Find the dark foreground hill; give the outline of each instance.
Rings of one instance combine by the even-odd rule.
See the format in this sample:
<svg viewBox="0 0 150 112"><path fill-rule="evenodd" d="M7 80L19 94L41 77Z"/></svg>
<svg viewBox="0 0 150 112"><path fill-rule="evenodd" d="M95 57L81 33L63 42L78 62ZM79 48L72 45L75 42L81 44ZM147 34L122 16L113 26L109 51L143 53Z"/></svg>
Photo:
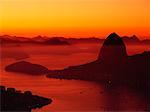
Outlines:
<svg viewBox="0 0 150 112"><path fill-rule="evenodd" d="M145 86L143 87L149 86L150 88L150 82L149 84L150 78L150 52L148 51L141 54L134 55L132 56L128 56L126 51L126 47L123 41L120 37L120 36L115 33L111 33L106 39L101 49L97 60L89 63L77 66L71 66L62 70L55 70L50 72L47 76L49 78L69 79L73 79L90 80L94 81L103 82L114 84L121 84L137 86Z"/></svg>
<svg viewBox="0 0 150 112"><path fill-rule="evenodd" d="M7 91L5 87L6 86L0 86L0 90L1 106L0 111L5 111L10 112L14 111L21 112L31 112L31 110L36 108L40 108L51 103L52 101L51 99L45 98L40 96L34 95L29 91L25 91L24 93L19 92L21 91L16 90L13 88L7 88Z"/></svg>

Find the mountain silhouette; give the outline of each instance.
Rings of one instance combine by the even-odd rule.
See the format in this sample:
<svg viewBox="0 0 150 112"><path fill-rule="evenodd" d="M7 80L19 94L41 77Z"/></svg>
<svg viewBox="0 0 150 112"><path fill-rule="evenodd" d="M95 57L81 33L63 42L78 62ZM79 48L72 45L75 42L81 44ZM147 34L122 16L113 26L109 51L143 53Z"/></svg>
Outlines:
<svg viewBox="0 0 150 112"><path fill-rule="evenodd" d="M81 38L77 37L78 38L71 38L59 37L55 37L39 36L41 35L32 38L24 37L20 37L7 35L3 35L1 36L0 37L0 42L2 45L5 44L13 44L20 43L24 44L23 43L41 44L45 45L43 44L56 45L67 45L81 43L103 43L104 41L103 37L102 39L94 37L85 38ZM125 44L145 44L149 45L150 43L150 39L147 39L141 40L135 35L134 35L130 37L126 36L123 36L122 38ZM53 44L52 40L53 41L55 42ZM57 40L53 40L54 39L55 39Z"/></svg>
<svg viewBox="0 0 150 112"><path fill-rule="evenodd" d="M89 63L77 66L71 66L62 70L56 70L50 71L47 77L51 78L68 79L73 79L90 80L95 81L108 83L112 82L114 84L123 84L128 85L132 84L139 85L148 85L147 82L150 81L150 75L149 77L150 71L149 69L150 65L150 52L144 52L144 53L131 56L128 56L127 54L125 45L123 41L119 35L115 33L113 33L109 35L104 42L99 54L98 58L94 61Z"/></svg>
<svg viewBox="0 0 150 112"><path fill-rule="evenodd" d="M51 38L47 40L43 43L45 44L50 45L70 45L67 41L61 40L57 38Z"/></svg>
<svg viewBox="0 0 150 112"><path fill-rule="evenodd" d="M51 38L47 37L43 36L45 37L39 35L39 36L31 38L21 37L12 36L6 35L2 35L4 36L0 36L0 42L2 45L9 44L25 44L27 43L32 44L36 44L51 45L70 45L70 44L67 40L55 37Z"/></svg>
<svg viewBox="0 0 150 112"><path fill-rule="evenodd" d="M134 35L130 37L126 36L124 36L122 37L123 41L127 44L145 44L141 41L143 40L141 40L135 35Z"/></svg>
<svg viewBox="0 0 150 112"><path fill-rule="evenodd" d="M105 63L116 63L120 62L125 59L127 58L127 54L125 45L123 41L116 33L113 33L109 35L104 42L102 48L100 50L99 57L98 55L98 60L103 61Z"/></svg>

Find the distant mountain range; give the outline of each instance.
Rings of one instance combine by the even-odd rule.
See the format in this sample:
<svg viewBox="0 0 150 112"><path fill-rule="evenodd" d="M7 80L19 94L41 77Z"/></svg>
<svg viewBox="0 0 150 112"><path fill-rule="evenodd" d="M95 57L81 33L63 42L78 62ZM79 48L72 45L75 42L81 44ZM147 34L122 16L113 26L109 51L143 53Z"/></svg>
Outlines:
<svg viewBox="0 0 150 112"><path fill-rule="evenodd" d="M6 35L2 35L4 36L0 36L0 40L1 44L12 43L32 43L37 44L52 45L67 45L81 43L97 43L104 42L105 39L95 38L97 37L83 38L73 38L57 37L53 37L39 36L41 35L32 38L22 37L12 36ZM126 45L127 44L150 44L150 39L147 39L141 40L135 35L134 35L130 37L126 36L123 36L122 38Z"/></svg>
<svg viewBox="0 0 150 112"><path fill-rule="evenodd" d="M19 37L14 36L4 35L5 36L0 36L0 43L2 44L17 43L22 43L37 44L52 45L70 45L70 43L64 40L57 38L54 37L52 38L45 37L39 36L33 38Z"/></svg>
<svg viewBox="0 0 150 112"><path fill-rule="evenodd" d="M131 43L140 44L150 44L150 39L147 39L141 40L135 35L134 35L130 37L126 36L123 36L122 38L126 45L127 44L133 44Z"/></svg>

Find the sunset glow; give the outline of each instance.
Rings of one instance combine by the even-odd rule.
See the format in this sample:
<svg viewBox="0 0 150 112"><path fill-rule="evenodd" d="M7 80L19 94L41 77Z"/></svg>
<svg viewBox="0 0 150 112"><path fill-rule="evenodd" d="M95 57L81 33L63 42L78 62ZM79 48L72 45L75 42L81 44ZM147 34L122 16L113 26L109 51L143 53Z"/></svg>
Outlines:
<svg viewBox="0 0 150 112"><path fill-rule="evenodd" d="M77 37L86 37L97 36L101 37L107 35L111 32L117 32L122 35L131 35L135 34L143 38L150 36L150 0L0 0L0 18L1 20L0 25L0 29L1 35L6 34L10 35L23 36L34 36L39 35L54 36Z"/></svg>

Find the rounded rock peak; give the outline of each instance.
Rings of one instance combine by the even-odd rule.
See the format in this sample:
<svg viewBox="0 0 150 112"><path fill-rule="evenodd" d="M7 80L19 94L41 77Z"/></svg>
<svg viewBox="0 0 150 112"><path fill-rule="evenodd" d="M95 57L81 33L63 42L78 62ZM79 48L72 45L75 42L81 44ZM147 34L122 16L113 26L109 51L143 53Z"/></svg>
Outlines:
<svg viewBox="0 0 150 112"><path fill-rule="evenodd" d="M111 63L116 63L120 62L126 58L127 56L126 47L123 41L119 35L115 33L111 33L105 40L103 44L101 49L100 50L99 57L98 55L98 60L102 61L108 63L106 62Z"/></svg>
<svg viewBox="0 0 150 112"><path fill-rule="evenodd" d="M118 34L114 33L111 33L106 39L104 42L104 45L124 45L124 42L123 41Z"/></svg>

